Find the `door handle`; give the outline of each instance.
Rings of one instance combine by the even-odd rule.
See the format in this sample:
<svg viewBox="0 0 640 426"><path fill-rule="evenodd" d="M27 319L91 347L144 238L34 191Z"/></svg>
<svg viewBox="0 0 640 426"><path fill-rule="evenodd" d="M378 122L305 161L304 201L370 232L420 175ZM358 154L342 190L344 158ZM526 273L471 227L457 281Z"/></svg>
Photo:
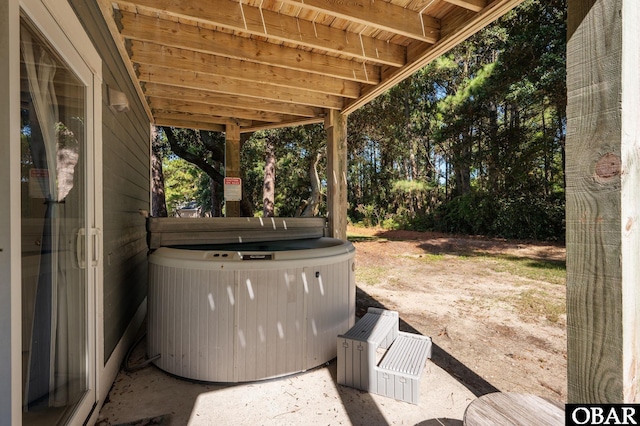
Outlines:
<svg viewBox="0 0 640 426"><path fill-rule="evenodd" d="M77 233L76 242L76 258L78 265L80 269L86 269L86 263L83 257L83 252L82 248L84 247L83 241L86 234L85 228L80 228Z"/></svg>
<svg viewBox="0 0 640 426"><path fill-rule="evenodd" d="M92 236L92 258L91 263L93 267L99 266L98 265L101 253L101 237L100 239L101 234L101 230L98 228L92 228L91 232Z"/></svg>

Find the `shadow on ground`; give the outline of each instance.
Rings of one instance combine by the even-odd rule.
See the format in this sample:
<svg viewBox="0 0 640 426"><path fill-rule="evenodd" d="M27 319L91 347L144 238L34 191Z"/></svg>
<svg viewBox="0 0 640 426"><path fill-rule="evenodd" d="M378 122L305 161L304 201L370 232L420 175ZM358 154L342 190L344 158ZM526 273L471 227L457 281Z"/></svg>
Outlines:
<svg viewBox="0 0 640 426"><path fill-rule="evenodd" d="M521 259L525 257L531 260L539 260L543 266L564 269L566 263L563 255L558 251L565 246L561 242L547 241L529 241L507 240L498 238L452 235L440 233L397 230L383 230L371 235L351 235L348 240L355 242L369 242L382 240L412 242L418 243L417 247L430 254L451 255L470 257L476 256L506 258L513 260ZM497 251L503 251L507 249L516 250L525 246L529 249L526 256L506 256L502 254L493 254Z"/></svg>

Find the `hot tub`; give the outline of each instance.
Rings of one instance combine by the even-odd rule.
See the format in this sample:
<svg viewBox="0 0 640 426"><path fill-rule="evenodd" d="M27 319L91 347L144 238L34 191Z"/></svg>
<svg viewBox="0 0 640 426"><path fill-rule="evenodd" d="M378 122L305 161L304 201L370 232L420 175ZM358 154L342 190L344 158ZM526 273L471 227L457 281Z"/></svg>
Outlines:
<svg viewBox="0 0 640 426"><path fill-rule="evenodd" d="M160 368L177 376L201 381L222 382L242 382L266 379L304 371L329 361L336 356L336 336L347 331L355 322L354 246L349 242L325 237L302 238L304 233L297 234L296 239L263 241L275 234L267 232L262 237L259 228L248 234L255 241L203 243L202 235L197 244L176 244L156 248L149 257L148 325L147 350L150 357L161 356L153 362Z"/></svg>

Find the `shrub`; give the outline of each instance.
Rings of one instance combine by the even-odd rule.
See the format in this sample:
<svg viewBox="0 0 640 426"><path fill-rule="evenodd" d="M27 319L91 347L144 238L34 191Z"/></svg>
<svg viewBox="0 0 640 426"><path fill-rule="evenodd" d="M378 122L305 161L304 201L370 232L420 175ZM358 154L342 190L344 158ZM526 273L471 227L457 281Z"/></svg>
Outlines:
<svg viewBox="0 0 640 426"><path fill-rule="evenodd" d="M491 194L480 192L474 192L455 198L438 206L434 213L417 217L411 222L400 222L407 229L431 230L443 232L461 234L495 236L513 239L528 239L562 241L565 235L564 211L564 198L562 193L552 195L548 197L541 197L530 194L501 198L494 198Z"/></svg>

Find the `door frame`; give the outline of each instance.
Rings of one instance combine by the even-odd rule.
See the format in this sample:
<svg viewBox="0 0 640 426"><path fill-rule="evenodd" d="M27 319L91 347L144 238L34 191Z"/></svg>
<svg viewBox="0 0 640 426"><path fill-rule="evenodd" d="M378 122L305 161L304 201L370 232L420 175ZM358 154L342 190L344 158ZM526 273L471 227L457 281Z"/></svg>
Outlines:
<svg viewBox="0 0 640 426"><path fill-rule="evenodd" d="M21 202L20 163L20 142L18 136L20 132L20 95L19 4L13 0L0 0L0 57L7 59L0 61L0 83L7 91L7 96L0 99L0 197L3 201L0 205L0 215L3 219L0 223L0 340L9 344L0 345L0 419L7 424L21 424L22 408L21 301L21 212L19 207Z"/></svg>
<svg viewBox="0 0 640 426"><path fill-rule="evenodd" d="M24 13L74 72L87 85L86 150L86 223L85 242L87 261L87 318L89 322L87 339L88 351L88 390L83 399L76 407L70 419L71 424L82 424L92 413L99 401L100 378L104 364L102 346L103 336L101 300L103 275L102 250L103 243L101 233L103 225L102 184L102 60L78 19L74 11L66 0L20 0L19 14ZM12 180L20 181L19 169L11 175ZM15 332L21 328L20 321L13 321ZM19 201L14 207L20 212ZM16 252L20 253L20 241ZM23 392L18 392L20 399ZM14 85L20 87L19 81ZM19 298L20 292L19 288L17 292Z"/></svg>

